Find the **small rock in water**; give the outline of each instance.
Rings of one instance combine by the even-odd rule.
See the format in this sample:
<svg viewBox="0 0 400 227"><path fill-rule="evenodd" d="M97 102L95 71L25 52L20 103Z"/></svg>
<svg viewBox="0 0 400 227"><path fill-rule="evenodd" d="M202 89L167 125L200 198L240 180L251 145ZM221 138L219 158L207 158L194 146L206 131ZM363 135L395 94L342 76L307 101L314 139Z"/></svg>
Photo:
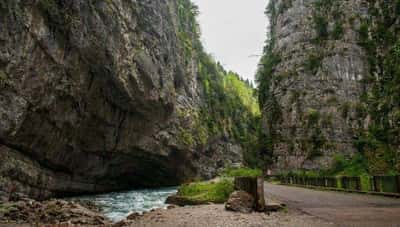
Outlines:
<svg viewBox="0 0 400 227"><path fill-rule="evenodd" d="M250 213L253 211L254 207L254 198L249 193L242 191L234 191L230 196L226 204L225 203L225 208L230 211L240 212L245 213Z"/></svg>

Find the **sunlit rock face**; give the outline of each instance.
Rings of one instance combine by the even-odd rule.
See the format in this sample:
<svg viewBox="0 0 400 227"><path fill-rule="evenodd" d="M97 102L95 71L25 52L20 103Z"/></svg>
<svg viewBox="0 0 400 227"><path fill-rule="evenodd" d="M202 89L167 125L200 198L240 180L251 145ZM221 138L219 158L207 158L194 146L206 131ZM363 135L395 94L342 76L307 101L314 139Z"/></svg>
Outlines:
<svg viewBox="0 0 400 227"><path fill-rule="evenodd" d="M270 77L269 90L264 108L264 130L269 138L273 138L274 168L282 170L327 168L332 164L333 158L337 153L352 155L355 151L353 141L354 131L359 125L357 121L356 110L363 87L361 81L368 73L368 66L367 57L364 50L358 43L361 20L368 16L368 6L364 0L349 1L295 0L274 0L269 10L271 15L271 27L272 53L278 56L280 60L273 68L273 72Z"/></svg>
<svg viewBox="0 0 400 227"><path fill-rule="evenodd" d="M241 162L240 152L229 155L229 150L214 150L198 149L195 144L183 143L181 136L181 128L188 127L193 120L190 116L183 119L181 110L196 112L202 102L201 88L197 80L197 68L194 59L184 59L177 29L177 0L138 1L134 0L93 1L79 0L66 1L56 0L3 0L0 5L0 191L18 190L35 198L44 198L74 194L99 192L137 187L172 185L200 176L213 176L218 168L217 160L227 158L219 156L215 157L214 152L224 152L232 162Z"/></svg>

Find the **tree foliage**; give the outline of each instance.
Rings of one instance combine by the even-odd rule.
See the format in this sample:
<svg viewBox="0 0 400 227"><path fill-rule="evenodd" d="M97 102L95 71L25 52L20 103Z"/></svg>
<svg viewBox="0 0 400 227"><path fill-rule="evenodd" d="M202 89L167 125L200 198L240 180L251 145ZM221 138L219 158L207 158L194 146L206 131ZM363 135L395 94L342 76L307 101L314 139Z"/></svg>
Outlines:
<svg viewBox="0 0 400 227"><path fill-rule="evenodd" d="M205 137L209 140L220 138L232 139L241 144L245 151L244 156L249 165L253 166L257 164L257 142L257 134L259 130L260 111L255 91L249 82L242 79L235 72L228 72L208 54L204 52L200 39L200 29L195 17L198 15L198 7L193 4L190 0L178 0L178 6L179 22L178 37L182 43L182 47L186 64L196 64L198 71L198 78L201 82L203 89L203 97L205 101L198 115L198 123L195 124L197 129L203 129L198 131L202 131ZM182 136L190 145L195 143L191 135L184 130Z"/></svg>

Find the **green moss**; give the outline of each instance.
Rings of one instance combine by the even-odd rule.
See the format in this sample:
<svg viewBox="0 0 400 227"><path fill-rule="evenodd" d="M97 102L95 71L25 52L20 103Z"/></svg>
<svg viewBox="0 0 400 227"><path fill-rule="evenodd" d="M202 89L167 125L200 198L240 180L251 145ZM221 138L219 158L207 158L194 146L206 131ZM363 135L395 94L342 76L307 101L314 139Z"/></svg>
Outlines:
<svg viewBox="0 0 400 227"><path fill-rule="evenodd" d="M190 146L196 145L195 144L195 140L193 136L193 135L190 130L182 128L181 126L179 129L179 138L185 145Z"/></svg>
<svg viewBox="0 0 400 227"><path fill-rule="evenodd" d="M192 147L196 145L204 145L208 142L209 134L210 133L207 128L203 119L200 117L201 115L198 110L186 110L178 109L177 114L180 120L182 125L187 125L187 127L180 127L178 137L185 145Z"/></svg>

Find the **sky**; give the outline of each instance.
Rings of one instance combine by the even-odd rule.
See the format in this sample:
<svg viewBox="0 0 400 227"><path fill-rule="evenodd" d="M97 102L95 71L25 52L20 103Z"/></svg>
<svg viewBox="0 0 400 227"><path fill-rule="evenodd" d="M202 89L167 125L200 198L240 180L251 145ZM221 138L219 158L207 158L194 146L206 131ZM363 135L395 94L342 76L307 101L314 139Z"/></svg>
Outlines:
<svg viewBox="0 0 400 227"><path fill-rule="evenodd" d="M266 6L268 2L267 0L192 0L195 4L199 6L200 14L198 19L200 24L202 35L202 40L207 52L214 56L217 61L221 62L225 69L237 72L242 78L254 81L254 78L258 62L263 49L266 38L268 22L267 18L264 14Z"/></svg>

